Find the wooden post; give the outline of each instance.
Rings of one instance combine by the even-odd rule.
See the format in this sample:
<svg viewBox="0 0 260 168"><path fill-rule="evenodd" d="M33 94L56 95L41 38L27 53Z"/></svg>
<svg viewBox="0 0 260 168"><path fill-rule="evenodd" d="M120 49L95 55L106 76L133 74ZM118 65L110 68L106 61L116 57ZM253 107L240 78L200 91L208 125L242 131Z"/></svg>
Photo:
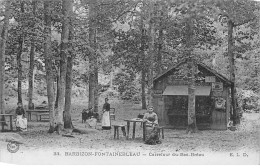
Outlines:
<svg viewBox="0 0 260 168"><path fill-rule="evenodd" d="M116 137L116 126L114 126L114 140Z"/></svg>
<svg viewBox="0 0 260 168"><path fill-rule="evenodd" d="M14 116L10 115L10 127L11 131L13 131L12 118Z"/></svg>
<svg viewBox="0 0 260 168"><path fill-rule="evenodd" d="M117 127L117 139L119 139L119 127Z"/></svg>
<svg viewBox="0 0 260 168"><path fill-rule="evenodd" d="M4 130L4 122L1 123L2 127L2 133Z"/></svg>
<svg viewBox="0 0 260 168"><path fill-rule="evenodd" d="M129 133L130 125L130 121L127 121L127 133L126 138L128 141L129 137Z"/></svg>
<svg viewBox="0 0 260 168"><path fill-rule="evenodd" d="M135 139L135 134L136 122L133 122L133 132L132 139Z"/></svg>
<svg viewBox="0 0 260 168"><path fill-rule="evenodd" d="M146 139L146 122L143 122L143 141L147 140Z"/></svg>
<svg viewBox="0 0 260 168"><path fill-rule="evenodd" d="M164 128L162 126L162 139L164 139Z"/></svg>

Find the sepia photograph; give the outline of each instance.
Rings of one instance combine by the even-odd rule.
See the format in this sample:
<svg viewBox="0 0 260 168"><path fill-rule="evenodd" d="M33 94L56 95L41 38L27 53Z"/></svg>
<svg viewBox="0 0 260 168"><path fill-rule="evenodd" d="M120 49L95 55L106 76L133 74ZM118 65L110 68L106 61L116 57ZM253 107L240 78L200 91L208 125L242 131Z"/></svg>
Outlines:
<svg viewBox="0 0 260 168"><path fill-rule="evenodd" d="M0 0L0 162L15 165L260 165L260 1L246 0Z"/></svg>

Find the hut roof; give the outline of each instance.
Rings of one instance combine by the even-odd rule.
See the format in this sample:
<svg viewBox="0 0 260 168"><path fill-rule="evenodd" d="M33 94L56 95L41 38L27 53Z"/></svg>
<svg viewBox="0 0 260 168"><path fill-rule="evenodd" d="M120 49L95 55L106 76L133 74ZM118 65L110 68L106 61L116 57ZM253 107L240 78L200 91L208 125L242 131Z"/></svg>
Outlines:
<svg viewBox="0 0 260 168"><path fill-rule="evenodd" d="M233 83L233 82L228 79L224 76L219 73L215 70L211 68L205 64L201 62L197 61L194 62L198 65L199 68L203 68L212 73L216 76L222 80L226 83L230 85ZM173 71L177 70L178 67L186 63L187 63L187 59L186 59L184 60L183 60L178 63L171 66L170 68L158 75L154 78L154 82L167 75Z"/></svg>

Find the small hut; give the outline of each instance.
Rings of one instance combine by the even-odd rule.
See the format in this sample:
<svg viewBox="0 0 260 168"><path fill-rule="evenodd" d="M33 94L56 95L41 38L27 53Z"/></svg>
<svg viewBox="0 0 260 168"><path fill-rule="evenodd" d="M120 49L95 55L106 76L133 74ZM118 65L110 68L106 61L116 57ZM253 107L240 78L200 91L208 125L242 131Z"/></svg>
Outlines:
<svg viewBox="0 0 260 168"><path fill-rule="evenodd" d="M201 62L195 62L196 71L195 76L195 105L196 121L198 129L226 130L228 121L230 117L231 104L230 89L233 83L225 77ZM173 66L163 73L159 75L154 79L153 98L153 102L154 108L157 113L159 120L160 125L172 128L186 128L188 123L188 96L187 59Z"/></svg>

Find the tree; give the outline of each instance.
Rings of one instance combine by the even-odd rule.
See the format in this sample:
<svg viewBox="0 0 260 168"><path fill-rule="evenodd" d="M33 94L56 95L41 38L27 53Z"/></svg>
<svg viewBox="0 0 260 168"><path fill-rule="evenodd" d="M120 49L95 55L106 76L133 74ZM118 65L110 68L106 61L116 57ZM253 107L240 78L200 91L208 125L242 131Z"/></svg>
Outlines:
<svg viewBox="0 0 260 168"><path fill-rule="evenodd" d="M6 42L8 37L9 19L11 15L11 2L12 1L9 0L5 1L5 14L3 22L3 25L1 33L0 46L0 106L1 114L4 114L5 112L5 95L4 93L5 87L4 88L5 83L5 79L4 81L5 75L5 52Z"/></svg>
<svg viewBox="0 0 260 168"><path fill-rule="evenodd" d="M242 89L255 91L255 93L259 93L260 91L259 84L260 86L259 69L260 65L259 54L258 56L259 50L259 32L257 28L256 30L257 34L252 36L253 35L250 35L252 31L252 28L242 28L246 26L241 26L243 27L239 29L244 33L245 39L244 41L250 42L250 46L252 46L253 47L249 49L238 58L237 59L236 64L237 70L236 77L236 81L237 87ZM237 35L238 33L235 34L235 39L237 39ZM254 28L253 31L254 33Z"/></svg>
<svg viewBox="0 0 260 168"><path fill-rule="evenodd" d="M163 69L163 53L164 45L163 45L165 41L164 33L166 26L167 21L168 9L167 7L168 3L164 1L157 1L156 4L156 18L157 26L156 24L158 35L157 34L156 45L157 52L156 61L156 73L157 75L162 73Z"/></svg>
<svg viewBox="0 0 260 168"><path fill-rule="evenodd" d="M187 39L186 44L187 48L188 66L188 76L187 74L188 80L188 123L187 132L196 132L197 128L196 121L195 102L195 72L194 59L192 53L193 48L192 44L193 40L193 22L191 17L190 16L187 20Z"/></svg>
<svg viewBox="0 0 260 168"><path fill-rule="evenodd" d="M87 70L88 74L86 75L88 80L87 81L89 88L89 100L88 104L89 108L93 107L95 112L98 112L98 77L99 65L104 61L105 63L106 58L104 58L103 50L107 53L107 47L109 39L108 38L112 32L111 29L113 21L113 15L116 11L112 10L114 1L108 1L105 3L101 1L93 0L89 1L81 1L81 6L82 4L87 12L87 15L81 17L81 25L79 28L78 26L79 32L75 33L78 38L79 42L78 46L81 50L81 51L85 58L84 59L88 60L88 66ZM116 2L115 5L119 5Z"/></svg>
<svg viewBox="0 0 260 168"><path fill-rule="evenodd" d="M193 132L197 132L196 118L195 103L195 77L197 74L195 63L195 59L201 59L199 55L195 54L195 49L201 49L208 48L207 46L211 47L214 43L215 39L214 34L215 31L209 14L209 11L206 5L203 1L184 1L180 0L174 4L176 15L175 19L176 23L180 25L183 29L179 29L180 34L179 37L177 36L178 41L180 41L179 43L173 45L177 46L181 46L179 50L180 50L183 56L178 56L180 61L184 59L187 60L187 74L185 74L185 79L187 76L188 82L188 120L187 133Z"/></svg>
<svg viewBox="0 0 260 168"><path fill-rule="evenodd" d="M71 108L71 101L72 83L72 76L73 60L74 56L73 45L73 40L74 36L73 31L74 33L73 20L73 16L72 18L73 12L73 3L70 1L68 5L68 11L70 16L69 23L69 34L68 41L69 39L68 50L67 65L66 80L66 84L65 101L64 120L64 128L73 128L72 122L71 119L71 112L70 114Z"/></svg>
<svg viewBox="0 0 260 168"><path fill-rule="evenodd" d="M156 32L155 28L156 22L154 7L155 9L155 2L146 1L138 2L131 10L128 17L126 19L129 25L131 25L130 30L121 30L115 33L116 39L117 41L115 47L112 48L115 54L115 58L113 58L113 62L118 65L122 64L131 69L141 74L141 92L142 108L146 110L146 94L145 92L148 79L148 102L151 107L152 105L152 92L154 71L155 55L155 46ZM138 10L135 8L139 8Z"/></svg>
<svg viewBox="0 0 260 168"><path fill-rule="evenodd" d="M136 76L133 70L129 69L122 69L122 72L117 73L115 76L113 83L118 86L118 91L123 99L128 100L132 98L138 92L138 88L136 88L136 84L135 82Z"/></svg>
<svg viewBox="0 0 260 168"><path fill-rule="evenodd" d="M216 5L219 11L220 18L227 22L228 32L228 51L229 65L230 81L231 79L233 85L231 87L231 97L233 116L232 115L234 125L238 124L240 122L237 110L236 86L235 67L235 58L236 58L234 54L235 49L234 40L233 34L234 28L248 23L254 21L256 18L254 11L257 9L256 2L247 0L242 0L238 1L232 0L229 1L225 0L219 0L221 1L217 1Z"/></svg>
<svg viewBox="0 0 260 168"><path fill-rule="evenodd" d="M59 94L58 99L58 106L56 110L55 111L55 119L57 123L57 130L58 134L59 134L61 130L61 126L63 125L63 115L65 103L65 93L66 83L67 63L68 54L69 34L69 20L71 8L71 0L63 0L62 3L62 28L61 37L60 56L60 63L59 82L58 89L57 89Z"/></svg>
<svg viewBox="0 0 260 168"><path fill-rule="evenodd" d="M29 82L28 93L28 107L29 109L33 109L33 103L32 99L33 99L34 81L34 63L35 47L35 36L33 35L31 39L30 57L29 73L28 84ZM36 0L34 0L32 1L32 5L33 11L32 9L33 17L35 17L36 13ZM35 27L35 22L33 22L33 27Z"/></svg>
<svg viewBox="0 0 260 168"><path fill-rule="evenodd" d="M50 126L49 133L53 133L54 132L56 128L58 123L56 120L54 108L54 79L52 67L53 61L52 62L51 47L51 28L52 24L51 19L51 11L50 6L51 8L51 2L50 0L46 0L45 2L44 0L44 54L45 60L46 76L47 88L48 102L50 117Z"/></svg>
<svg viewBox="0 0 260 168"><path fill-rule="evenodd" d="M149 14L148 20L149 24L148 35L149 39L148 48L148 56L149 54L148 63L148 99L148 106L153 106L153 86L154 68L154 62L155 54L154 56L155 50L155 24L154 7L154 1L149 1L147 2L148 4Z"/></svg>
<svg viewBox="0 0 260 168"><path fill-rule="evenodd" d="M97 2L96 0L93 0L89 1L89 43L91 48L95 50L89 54L89 68L90 72L89 73L89 109L90 107L94 108L94 112L98 112L98 75L97 58L96 49L97 51L96 27L94 17L90 17L92 16L96 16L96 10Z"/></svg>
<svg viewBox="0 0 260 168"><path fill-rule="evenodd" d="M24 29L22 21L20 21L17 23L21 25L20 29L20 33L18 39L17 56L17 64L18 80L18 102L22 102L22 71L23 73L22 68L21 57L23 52L24 36L24 32L23 34ZM18 18L22 19L24 16L24 1L22 0L20 6L20 15L22 15Z"/></svg>
<svg viewBox="0 0 260 168"><path fill-rule="evenodd" d="M140 46L141 54L140 52L141 58L141 66L142 64L141 73L141 95L142 109L146 109L146 95L145 91L146 85L146 76L147 72L145 64L145 51L146 41L145 39L146 35L146 31L144 27L143 15L142 17L141 15L140 21L141 21L140 25L141 35L141 48Z"/></svg>

